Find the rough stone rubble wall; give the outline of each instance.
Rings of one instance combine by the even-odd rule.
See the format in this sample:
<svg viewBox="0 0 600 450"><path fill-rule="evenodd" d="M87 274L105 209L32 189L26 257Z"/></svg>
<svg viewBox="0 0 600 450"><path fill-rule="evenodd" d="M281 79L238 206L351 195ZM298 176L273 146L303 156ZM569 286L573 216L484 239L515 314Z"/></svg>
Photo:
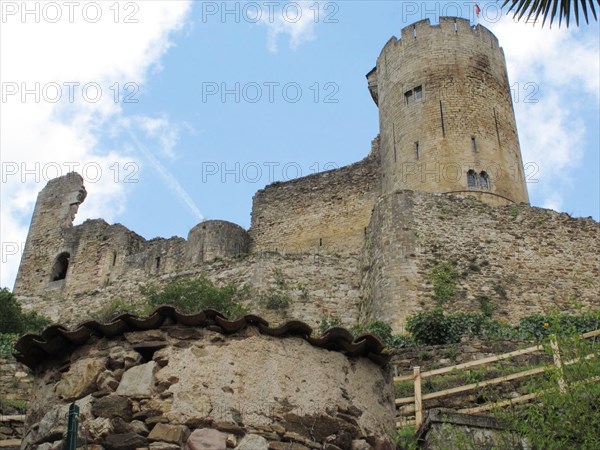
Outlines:
<svg viewBox="0 0 600 450"><path fill-rule="evenodd" d="M429 279L431 268L438 263L455 261L458 272L457 296L443 307L451 311L481 311L479 297L488 297L498 308L493 316L513 323L525 315L544 312L556 307L563 311L577 312L578 305L600 307L600 224L591 219L574 219L563 213L522 205L492 207L475 199L408 191L401 191L383 197L377 202L367 236L366 253L362 264L369 267L363 278L364 314L390 321L396 330L402 331L407 314L434 307L432 284Z"/></svg>
<svg viewBox="0 0 600 450"><path fill-rule="evenodd" d="M342 354L314 347L301 338L273 338L259 334L254 327L227 337L216 332L203 329L172 326L154 330L126 333L122 338L96 339L60 361L48 361L36 371L31 406L26 419L26 432L21 449L58 449L66 426L66 413L71 402L75 401L80 408L80 440L105 449L145 448L167 450L185 448L189 450L230 447L240 450L302 450L325 448L327 444L343 450L358 449L364 450L391 448L383 445L394 426L395 415L391 377L387 371L366 358L349 358Z"/></svg>
<svg viewBox="0 0 600 450"><path fill-rule="evenodd" d="M284 183L270 185L256 194L253 201L251 233L253 251L270 251L282 253L321 253L356 254L362 250L365 229L369 221L372 207L380 191L380 176L378 145L378 138L373 143L371 154L360 162L335 170L317 174Z"/></svg>
<svg viewBox="0 0 600 450"><path fill-rule="evenodd" d="M218 260L196 265L185 270L159 275L149 276L143 265L132 267L116 275L108 285L75 293L48 292L49 295L19 299L26 309L33 308L58 322L74 324L89 319L91 315L117 299L139 306L142 301L139 286L149 284L160 286L173 281L175 277L188 278L204 275L220 286L235 282L238 286L249 285L254 293L246 304L249 310L260 315L273 322L280 322L287 318L299 318L316 327L324 316L337 316L341 318L343 326L349 327L355 326L358 315L360 289L359 285L361 268L358 256L316 255L282 255L266 253L259 253L240 258ZM267 309L262 299L275 284L276 271L280 273L288 288L278 291L290 297L289 307L278 309Z"/></svg>

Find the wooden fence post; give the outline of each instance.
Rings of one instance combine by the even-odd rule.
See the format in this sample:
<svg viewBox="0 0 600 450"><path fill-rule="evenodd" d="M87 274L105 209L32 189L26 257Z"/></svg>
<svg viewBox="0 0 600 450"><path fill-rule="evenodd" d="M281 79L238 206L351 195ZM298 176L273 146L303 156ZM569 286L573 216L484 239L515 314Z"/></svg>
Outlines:
<svg viewBox="0 0 600 450"><path fill-rule="evenodd" d="M415 393L415 425L417 429L420 427L423 422L422 394L421 391L421 377L420 366L413 367L414 395Z"/></svg>
<svg viewBox="0 0 600 450"><path fill-rule="evenodd" d="M560 351L557 340L556 341L556 336L552 336L550 342L551 347L553 352L553 358L555 366L558 368L559 374L558 383L560 392L565 394L566 390L566 383L564 379L563 372L563 366L561 358Z"/></svg>

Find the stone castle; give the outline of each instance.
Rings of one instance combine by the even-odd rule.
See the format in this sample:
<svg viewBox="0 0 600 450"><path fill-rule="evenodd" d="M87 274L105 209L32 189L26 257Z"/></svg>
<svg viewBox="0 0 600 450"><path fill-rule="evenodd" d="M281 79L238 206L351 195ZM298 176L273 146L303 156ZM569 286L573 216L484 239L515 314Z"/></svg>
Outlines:
<svg viewBox="0 0 600 450"><path fill-rule="evenodd" d="M139 285L167 283L177 277L191 277L203 274L218 283L233 282L249 285L258 292L267 292L277 281L287 289L291 302L283 308L269 308L257 302L248 307L273 321L296 317L314 325L327 316L339 317L345 327L376 318L390 323L397 332L402 331L407 316L433 306L430 272L435 265L453 260L460 274L457 293L448 310L478 311L482 297L497 304L496 318L509 321L556 306L565 311L582 306L599 306L600 255L599 224L591 219L575 219L566 214L529 206L522 161L504 54L496 37L487 29L459 18L441 18L438 26L423 20L401 30L401 39L390 38L367 77L368 87L379 110L380 135L373 140L368 156L356 164L286 182L271 184L254 196L250 230L225 221L205 221L191 229L186 240L178 237L147 240L120 224L111 225L98 218L73 227L74 216L87 195L82 177L74 173L53 180L39 193L14 289L21 304L63 322L76 323L117 298L134 303L140 301Z"/></svg>

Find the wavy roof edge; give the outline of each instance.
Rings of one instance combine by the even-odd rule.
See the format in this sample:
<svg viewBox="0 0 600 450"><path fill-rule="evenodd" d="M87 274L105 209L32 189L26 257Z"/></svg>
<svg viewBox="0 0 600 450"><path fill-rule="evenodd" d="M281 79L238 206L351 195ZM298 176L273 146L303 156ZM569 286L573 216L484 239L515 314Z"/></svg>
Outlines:
<svg viewBox="0 0 600 450"><path fill-rule="evenodd" d="M183 314L174 307L166 305L156 308L146 319L127 313L119 315L111 321L106 323L91 321L84 322L71 329L59 324L49 326L38 335L28 334L20 338L15 345L16 352L14 355L17 360L33 370L46 359L72 352L74 348L86 344L92 336L111 338L121 336L127 332L157 329L166 324L205 328L209 327L224 334L233 334L254 325L261 334L274 337L284 337L293 336L302 338L313 346L343 353L349 357L359 356L366 357L381 366L387 364L391 356L379 338L371 334L365 334L355 337L345 328L330 328L326 333L318 337L312 337L313 328L300 320L291 320L277 327L270 327L269 322L256 315L247 315L231 321L217 311L208 309L193 315Z"/></svg>

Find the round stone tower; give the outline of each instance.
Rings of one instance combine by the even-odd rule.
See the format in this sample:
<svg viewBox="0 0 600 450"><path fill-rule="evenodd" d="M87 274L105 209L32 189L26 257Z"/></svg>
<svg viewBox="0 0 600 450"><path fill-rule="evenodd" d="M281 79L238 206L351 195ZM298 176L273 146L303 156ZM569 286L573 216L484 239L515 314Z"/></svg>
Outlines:
<svg viewBox="0 0 600 450"><path fill-rule="evenodd" d="M403 189L442 193L471 194L493 205L528 202L528 197L504 54L495 36L486 28L479 26L473 28L466 19L442 17L439 24L433 27L427 19L402 29L400 39L393 38L386 44L377 61L377 65L367 76L371 93L379 109L383 194Z"/></svg>
<svg viewBox="0 0 600 450"><path fill-rule="evenodd" d="M193 264L210 261L216 258L229 258L248 253L249 249L250 239L247 231L238 225L227 221L217 220L207 220L197 225L191 229L188 235L188 241L186 251L186 258L189 263Z"/></svg>

